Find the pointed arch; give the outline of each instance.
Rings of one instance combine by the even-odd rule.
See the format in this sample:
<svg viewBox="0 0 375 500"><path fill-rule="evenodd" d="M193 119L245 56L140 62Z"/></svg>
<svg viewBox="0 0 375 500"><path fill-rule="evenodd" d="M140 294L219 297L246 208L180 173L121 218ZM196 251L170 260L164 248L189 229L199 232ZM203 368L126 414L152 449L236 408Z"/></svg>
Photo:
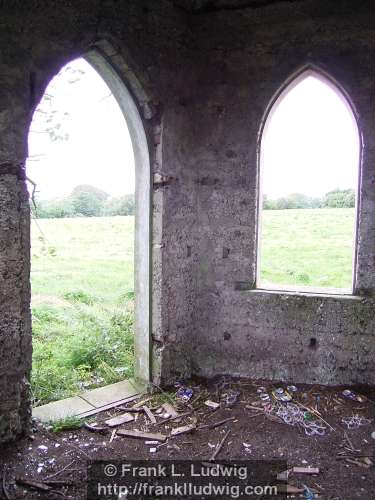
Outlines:
<svg viewBox="0 0 375 500"><path fill-rule="evenodd" d="M363 143L362 134L359 125L358 114L354 105L347 91L330 75L324 70L313 64L309 63L301 67L286 79L284 83L272 97L264 113L259 130L257 141L257 193L258 197L257 206L257 234L256 283L256 288L266 288L261 285L261 268L260 264L261 260L262 215L263 195L263 173L264 167L263 162L264 154L262 141L266 134L274 113L285 96L307 78L312 77L324 84L332 90L341 101L347 110L352 122L353 128L356 131L358 139L358 160L357 164L358 168L357 183L355 187L355 221L354 244L352 270L352 286L350 290L344 292L342 291L336 293L355 293L356 287L357 251L357 246L358 224L360 200L361 182L361 170ZM287 287L281 286L280 289L299 290L296 286ZM311 286L311 292L318 293L324 291ZM335 293L335 289L329 290ZM301 287L305 292L305 287Z"/></svg>

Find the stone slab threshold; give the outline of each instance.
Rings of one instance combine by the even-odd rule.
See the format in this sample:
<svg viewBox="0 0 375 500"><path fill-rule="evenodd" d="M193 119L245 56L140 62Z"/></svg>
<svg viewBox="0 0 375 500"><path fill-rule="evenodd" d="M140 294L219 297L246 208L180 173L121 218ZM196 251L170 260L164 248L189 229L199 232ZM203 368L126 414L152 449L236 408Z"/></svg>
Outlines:
<svg viewBox="0 0 375 500"><path fill-rule="evenodd" d="M77 396L68 398L37 407L33 409L33 417L43 422L48 422L60 420L68 417L75 416L83 418L98 413L98 410L103 411L112 407L116 404L121 404L126 403L134 399L144 391L132 380L125 380L119 382L85 392Z"/></svg>

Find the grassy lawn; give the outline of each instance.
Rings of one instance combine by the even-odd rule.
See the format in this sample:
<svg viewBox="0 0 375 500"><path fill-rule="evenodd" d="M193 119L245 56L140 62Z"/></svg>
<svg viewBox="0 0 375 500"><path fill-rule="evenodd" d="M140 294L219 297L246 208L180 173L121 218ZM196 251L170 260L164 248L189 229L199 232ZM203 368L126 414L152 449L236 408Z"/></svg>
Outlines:
<svg viewBox="0 0 375 500"><path fill-rule="evenodd" d="M261 250L261 285L275 284L338 288L351 288L352 278L353 239L355 219L355 208L329 208L325 209L271 210L263 210Z"/></svg>
<svg viewBox="0 0 375 500"><path fill-rule="evenodd" d="M36 405L77 394L80 390L121 380L133 374L133 251L134 217L109 217L104 218L45 219L33 220L31 225L32 241L31 249L32 265L31 276L32 288L33 342L33 362L32 385Z"/></svg>
<svg viewBox="0 0 375 500"><path fill-rule="evenodd" d="M32 385L36 405L76 394L81 390L121 380L133 374L133 249L134 217L108 217L103 218L45 219L32 222L32 267L33 359ZM352 249L352 238L354 223L354 209L324 209L302 210L264 211L261 262L262 284L273 284L345 288L351 287Z"/></svg>

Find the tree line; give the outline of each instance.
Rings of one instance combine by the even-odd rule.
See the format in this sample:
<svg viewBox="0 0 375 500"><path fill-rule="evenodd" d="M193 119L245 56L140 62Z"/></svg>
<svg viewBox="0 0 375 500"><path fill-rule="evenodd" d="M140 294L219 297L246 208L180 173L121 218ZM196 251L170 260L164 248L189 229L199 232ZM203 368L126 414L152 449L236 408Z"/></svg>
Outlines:
<svg viewBox="0 0 375 500"><path fill-rule="evenodd" d="M270 199L266 196L263 196L263 209L268 210L299 209L332 208L353 208L355 205L355 193L354 189L336 189L327 193L322 197L318 198L310 197L300 193L295 193L275 199Z"/></svg>
<svg viewBox="0 0 375 500"><path fill-rule="evenodd" d="M94 217L134 215L135 211L135 203L134 194L128 194L116 197L111 197L108 193L90 185L80 185L75 187L68 197L48 200L35 200L31 207L34 217L39 218L57 218L80 217Z"/></svg>

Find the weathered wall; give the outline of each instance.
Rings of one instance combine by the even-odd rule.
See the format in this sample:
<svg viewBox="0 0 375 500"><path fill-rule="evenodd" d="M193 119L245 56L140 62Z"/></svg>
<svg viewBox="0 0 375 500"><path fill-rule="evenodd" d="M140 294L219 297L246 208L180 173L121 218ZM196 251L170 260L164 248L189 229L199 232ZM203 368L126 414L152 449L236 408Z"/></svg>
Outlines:
<svg viewBox="0 0 375 500"><path fill-rule="evenodd" d="M193 372L204 376L225 373L247 376L333 384L360 382L375 383L373 352L375 346L374 315L375 270L375 116L373 112L375 85L375 72L371 55L375 48L375 8L371 2L353 2L302 1L298 2L283 2L263 8L203 13L194 15L194 32L199 34L195 44L201 55L198 92L194 101L194 123L197 131L194 143L195 160L199 164L202 178L198 185L199 233L199 263L197 271L197 299L194 335ZM359 229L357 291L363 298L335 298L240 290L235 288L252 288L256 278L257 162L258 136L264 114L271 100L289 77L306 64L314 64L333 77L349 94L358 113L358 118L364 141Z"/></svg>
<svg viewBox="0 0 375 500"><path fill-rule="evenodd" d="M30 411L27 380L31 370L31 344L29 266L29 218L23 169L27 150L27 135L32 113L51 77L67 62L98 46L131 89L142 116L149 143L152 172L171 177L165 185L154 185L152 205L152 358L154 382L163 383L192 374L211 376L219 373L323 383L375 382L375 372L371 354L374 344L375 240L375 116L372 109L375 92L375 69L372 56L375 48L375 9L370 2L311 0L270 2L253 0L236 2L259 7L215 12L212 2L194 2L205 7L194 13L175 7L172 1L131 0L124 2L113 0L32 0L1 2L0 15L0 441L10 439L28 429ZM307 62L316 64L338 81L351 97L356 108L364 140L358 256L358 298L320 297L238 290L238 283L255 283L257 199L257 141L263 115L273 95L291 74ZM181 7L189 0L175 0ZM139 93L131 83L140 82ZM227 6L229 2L222 0L218 4Z"/></svg>
<svg viewBox="0 0 375 500"><path fill-rule="evenodd" d="M183 138L188 132L188 120L184 119L185 109L179 101L193 74L189 66L189 32L185 12L164 1L138 1L119 2L115 0L34 1L20 2L1 2L0 14L0 442L28 430L30 411L28 380L31 368L31 340L29 266L29 215L25 181L25 163L28 129L32 114L48 83L64 64L94 48L98 48L123 78L138 105L148 139L152 172L171 176L175 179L165 186L156 186L153 198L152 237L153 316L152 331L153 374L156 382L171 380L177 370L182 376L189 373L190 358L186 350L175 349L174 345L181 344L191 322L195 291L189 257L185 254L196 211L194 200L185 185L189 183L189 172L184 169L191 153L183 146Z"/></svg>

